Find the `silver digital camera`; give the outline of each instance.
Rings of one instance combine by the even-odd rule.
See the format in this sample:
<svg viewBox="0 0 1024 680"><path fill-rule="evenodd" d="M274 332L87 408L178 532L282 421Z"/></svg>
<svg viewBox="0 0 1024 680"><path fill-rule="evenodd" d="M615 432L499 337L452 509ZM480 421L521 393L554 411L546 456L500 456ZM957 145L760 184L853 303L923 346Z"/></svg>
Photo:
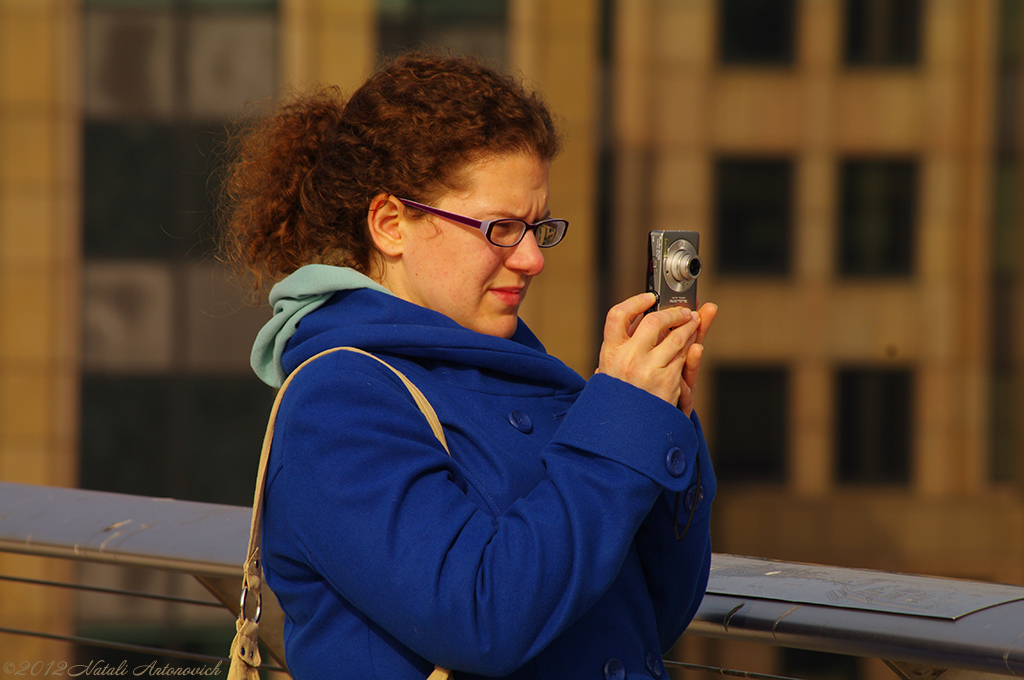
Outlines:
<svg viewBox="0 0 1024 680"><path fill-rule="evenodd" d="M665 231L650 231L648 245L647 291L655 293L657 299L650 311L672 307L683 306L695 311L697 303L697 280L702 271L702 262L699 256L699 233L694 231Z"/></svg>

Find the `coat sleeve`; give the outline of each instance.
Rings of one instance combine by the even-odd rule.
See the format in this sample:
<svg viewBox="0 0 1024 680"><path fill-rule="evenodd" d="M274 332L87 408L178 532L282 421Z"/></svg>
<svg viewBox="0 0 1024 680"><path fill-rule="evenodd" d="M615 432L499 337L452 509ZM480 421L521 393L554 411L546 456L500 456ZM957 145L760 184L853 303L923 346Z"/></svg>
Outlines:
<svg viewBox="0 0 1024 680"><path fill-rule="evenodd" d="M642 523L636 535L637 547L657 619L662 653L666 653L683 633L697 611L706 589L709 575L711 555L710 525L711 505L718 485L698 418L695 412L691 417L698 436L699 471L695 471L690 486L678 495L678 510L676 492L665 491ZM677 540L677 534L682 535L682 540Z"/></svg>
<svg viewBox="0 0 1024 680"><path fill-rule="evenodd" d="M283 541L289 546L283 558L306 562L342 597L418 655L442 666L485 675L507 675L533 657L599 599L617 575L639 526L664 491L683 491L689 486L700 439L692 422L666 403L616 379L598 375L588 383L541 454L547 477L496 518L469 499L458 484L459 468L440 445L400 381L371 359L343 352L318 360L318 370L303 369L286 393L277 422L266 511L280 513L266 528L265 543L272 552ZM679 465L680 454L692 463Z"/></svg>

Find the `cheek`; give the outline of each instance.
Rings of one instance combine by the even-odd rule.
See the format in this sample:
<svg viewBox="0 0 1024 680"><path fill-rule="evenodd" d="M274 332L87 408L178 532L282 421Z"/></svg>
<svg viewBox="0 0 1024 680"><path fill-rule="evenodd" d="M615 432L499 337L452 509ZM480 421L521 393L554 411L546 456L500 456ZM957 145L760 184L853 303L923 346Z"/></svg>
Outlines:
<svg viewBox="0 0 1024 680"><path fill-rule="evenodd" d="M474 306L484 294L485 290L502 269L506 253L494 249L474 238L460 239L451 234L443 234L441 238L436 238L424 244L423 257L416 268L418 277L428 277L428 282L421 279L420 284L430 288L441 297L446 306Z"/></svg>
<svg viewBox="0 0 1024 680"><path fill-rule="evenodd" d="M482 251L479 247L475 249L466 249L449 254L445 264L453 280L458 280L461 286L473 286L482 288L492 281L503 266L503 258L487 249Z"/></svg>
<svg viewBox="0 0 1024 680"><path fill-rule="evenodd" d="M439 254L419 269L417 274L422 278L419 282L420 288L432 290L432 304L449 309L471 306L478 297L486 277L481 273L481 269L472 259L451 252Z"/></svg>

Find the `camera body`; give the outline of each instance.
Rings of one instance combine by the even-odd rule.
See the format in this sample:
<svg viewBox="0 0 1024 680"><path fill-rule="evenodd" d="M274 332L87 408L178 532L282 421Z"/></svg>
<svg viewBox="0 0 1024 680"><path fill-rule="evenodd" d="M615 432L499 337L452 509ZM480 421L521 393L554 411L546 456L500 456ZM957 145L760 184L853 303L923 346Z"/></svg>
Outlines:
<svg viewBox="0 0 1024 680"><path fill-rule="evenodd" d="M658 299L650 311L680 306L695 310L697 303L697 280L703 269L702 262L699 256L699 233L694 231L675 231L666 230L649 232L648 249L647 292L654 292Z"/></svg>

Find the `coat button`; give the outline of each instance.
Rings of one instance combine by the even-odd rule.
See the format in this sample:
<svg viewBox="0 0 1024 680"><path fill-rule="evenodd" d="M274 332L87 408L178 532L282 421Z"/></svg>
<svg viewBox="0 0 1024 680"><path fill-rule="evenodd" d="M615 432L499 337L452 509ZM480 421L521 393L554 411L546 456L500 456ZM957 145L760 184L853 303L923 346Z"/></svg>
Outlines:
<svg viewBox="0 0 1024 680"><path fill-rule="evenodd" d="M518 431L528 434L533 430L532 422L528 415L517 409L511 412L508 416L509 421Z"/></svg>
<svg viewBox="0 0 1024 680"><path fill-rule="evenodd" d="M687 512L691 512L694 507L695 501L698 506L704 497L704 490L703 485L699 486L695 484L688 488L684 497L683 502L684 510Z"/></svg>
<svg viewBox="0 0 1024 680"><path fill-rule="evenodd" d="M652 652L649 652L646 657L646 667L650 674L656 679L660 679L663 673L663 669L660 657Z"/></svg>
<svg viewBox="0 0 1024 680"><path fill-rule="evenodd" d="M678 447L673 447L668 452L666 456L666 467L670 475L674 477L679 477L683 475L686 469L686 460L682 450Z"/></svg>
<svg viewBox="0 0 1024 680"><path fill-rule="evenodd" d="M624 666L620 660L613 658L609 658L604 665L604 675L607 680L625 680L626 674Z"/></svg>

